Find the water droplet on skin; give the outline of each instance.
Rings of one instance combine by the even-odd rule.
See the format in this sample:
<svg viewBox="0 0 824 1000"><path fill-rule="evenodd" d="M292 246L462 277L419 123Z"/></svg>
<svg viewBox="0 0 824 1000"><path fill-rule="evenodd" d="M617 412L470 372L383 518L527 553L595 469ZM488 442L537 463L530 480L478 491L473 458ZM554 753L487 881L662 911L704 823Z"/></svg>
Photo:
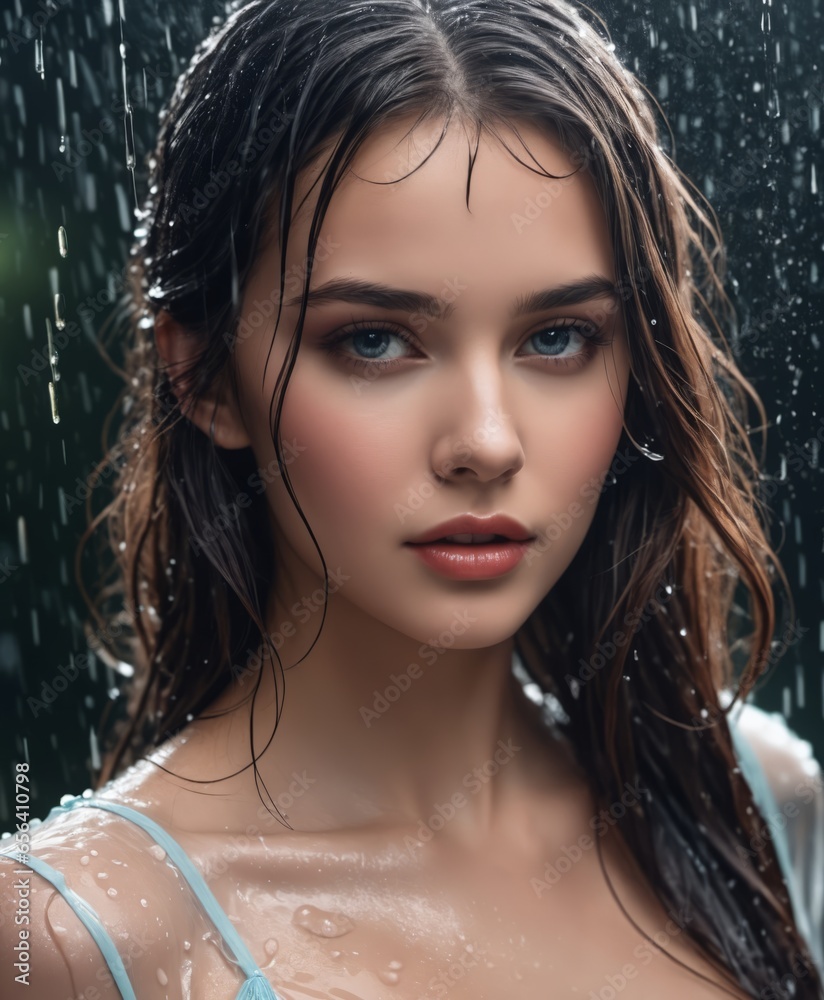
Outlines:
<svg viewBox="0 0 824 1000"><path fill-rule="evenodd" d="M96 874L99 879L106 879L109 877L107 873L103 872L100 872Z"/></svg>
<svg viewBox="0 0 824 1000"><path fill-rule="evenodd" d="M85 866L89 864L90 860L89 855L85 855L81 857L80 861L81 865Z"/></svg>
<svg viewBox="0 0 824 1000"><path fill-rule="evenodd" d="M98 856L98 851L94 849L91 849L90 852L91 855L95 857Z"/></svg>
<svg viewBox="0 0 824 1000"><path fill-rule="evenodd" d="M264 949L267 956L271 956L275 955L278 949L278 943L276 939L270 938L265 942Z"/></svg>
<svg viewBox="0 0 824 1000"><path fill-rule="evenodd" d="M148 903L146 899L141 897L140 901L140 905L144 907L144 908L148 907Z"/></svg>
<svg viewBox="0 0 824 1000"><path fill-rule="evenodd" d="M164 970L158 967L157 972L157 978L159 983L164 986L168 984L168 977Z"/></svg>
<svg viewBox="0 0 824 1000"><path fill-rule="evenodd" d="M117 891L115 888L111 887L107 890L107 894L111 897L115 897L117 895Z"/></svg>
<svg viewBox="0 0 824 1000"><path fill-rule="evenodd" d="M164 860L166 856L166 851L159 845L155 844L148 848L150 854L158 860Z"/></svg>
<svg viewBox="0 0 824 1000"><path fill-rule="evenodd" d="M402 961L396 960L391 960L388 964L388 968L394 970L398 970L402 969L403 965ZM473 949L471 945L467 945L467 950L472 951Z"/></svg>
<svg viewBox="0 0 824 1000"><path fill-rule="evenodd" d="M184 940L183 945L184 951L187 951L191 949L191 944L188 940Z"/></svg>
<svg viewBox="0 0 824 1000"><path fill-rule="evenodd" d="M338 937L348 933L354 929L354 923L346 915L322 910L310 904L298 907L293 916L293 923L319 936L329 938Z"/></svg>
<svg viewBox="0 0 824 1000"><path fill-rule="evenodd" d="M399 981L399 976L397 972L391 971L381 971L378 976L382 982L388 985L396 985Z"/></svg>

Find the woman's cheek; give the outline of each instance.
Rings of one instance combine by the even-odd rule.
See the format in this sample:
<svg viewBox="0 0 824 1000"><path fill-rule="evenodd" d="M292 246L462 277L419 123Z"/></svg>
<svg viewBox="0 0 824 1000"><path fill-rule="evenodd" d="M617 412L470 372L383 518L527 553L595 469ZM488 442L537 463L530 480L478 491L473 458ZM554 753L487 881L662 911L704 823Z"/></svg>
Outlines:
<svg viewBox="0 0 824 1000"><path fill-rule="evenodd" d="M402 430L404 421L390 420L385 413L354 398L347 400L346 393L320 391L307 380L296 379L294 372L283 408L280 429L282 441L297 441L302 449L299 456L289 468L289 477L299 502L320 544L337 548L365 525L391 524L396 502L403 500L401 485L409 474L409 461L405 445L409 435ZM312 543L283 486L276 500L276 517L291 529L299 530Z"/></svg>
<svg viewBox="0 0 824 1000"><path fill-rule="evenodd" d="M603 391L584 394L577 400L567 399L562 410L546 416L543 425L551 428L549 443L544 445L540 478L548 484L557 498L563 500L563 506L579 501L589 503L592 499L592 482L601 483L613 461L622 430L622 413L604 384ZM530 457L527 452L527 464Z"/></svg>

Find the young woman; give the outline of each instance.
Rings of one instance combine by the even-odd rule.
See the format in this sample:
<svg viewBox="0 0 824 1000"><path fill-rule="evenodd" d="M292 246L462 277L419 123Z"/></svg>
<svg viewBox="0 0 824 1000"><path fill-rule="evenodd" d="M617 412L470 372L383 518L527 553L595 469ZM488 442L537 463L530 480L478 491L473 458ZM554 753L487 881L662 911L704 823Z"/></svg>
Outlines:
<svg viewBox="0 0 824 1000"><path fill-rule="evenodd" d="M662 150L649 100L587 17L561 0L300 0L259 0L237 10L200 48L164 111L132 271L132 327L120 438L106 459L118 467L117 495L104 513L119 578L98 594L96 646L136 668L127 714L93 793L68 798L2 862L4 914L26 893L23 946L14 920L4 923L3 995L50 997L287 998L822 997L819 857L803 851L823 835L821 769L782 721L741 703L773 658L774 584L786 581L765 536L746 406L762 406L728 352L721 239L712 217ZM748 595L751 635L730 613Z"/></svg>

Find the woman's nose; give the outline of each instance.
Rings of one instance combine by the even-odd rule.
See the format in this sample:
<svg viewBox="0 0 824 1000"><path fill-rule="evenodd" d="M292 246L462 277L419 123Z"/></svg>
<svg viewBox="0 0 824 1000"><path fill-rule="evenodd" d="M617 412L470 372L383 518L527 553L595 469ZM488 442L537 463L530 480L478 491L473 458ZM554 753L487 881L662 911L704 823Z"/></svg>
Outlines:
<svg viewBox="0 0 824 1000"><path fill-rule="evenodd" d="M462 367L459 375L445 376L439 399L430 413L435 427L431 462L433 471L444 479L473 478L482 481L491 481L501 477L511 478L523 465L525 458L523 446L504 384L504 375L497 363L475 365L471 370Z"/></svg>

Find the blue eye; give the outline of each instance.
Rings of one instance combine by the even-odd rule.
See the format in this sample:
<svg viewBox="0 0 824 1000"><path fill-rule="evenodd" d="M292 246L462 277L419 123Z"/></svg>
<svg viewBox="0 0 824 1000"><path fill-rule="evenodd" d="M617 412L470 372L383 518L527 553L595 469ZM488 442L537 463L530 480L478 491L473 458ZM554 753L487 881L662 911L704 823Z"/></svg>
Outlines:
<svg viewBox="0 0 824 1000"><path fill-rule="evenodd" d="M344 332L334 334L323 341L323 346L326 351L343 359L345 363L357 368L381 368L394 367L396 362L403 359L403 354L389 357L378 357L393 337L407 347L413 347L411 340L402 330L393 328L391 324L378 321L354 321ZM363 357L354 357L347 351L342 350L340 345L350 340L358 350L363 352Z"/></svg>
<svg viewBox="0 0 824 1000"><path fill-rule="evenodd" d="M557 325L546 327L530 336L526 343L534 342L536 347L539 342L546 351L538 356L553 359L563 364L576 364L581 365L588 361L596 347L605 345L608 341L602 336L600 331L590 323L559 321ZM571 356L565 357L560 356L576 339L582 342L584 348Z"/></svg>
<svg viewBox="0 0 824 1000"><path fill-rule="evenodd" d="M395 359L397 355L393 357L379 356L387 347L387 342L391 343L393 337L411 347L410 341L400 334L379 325L375 327L365 327L359 325L343 339L348 340L361 351L367 360L384 362Z"/></svg>

